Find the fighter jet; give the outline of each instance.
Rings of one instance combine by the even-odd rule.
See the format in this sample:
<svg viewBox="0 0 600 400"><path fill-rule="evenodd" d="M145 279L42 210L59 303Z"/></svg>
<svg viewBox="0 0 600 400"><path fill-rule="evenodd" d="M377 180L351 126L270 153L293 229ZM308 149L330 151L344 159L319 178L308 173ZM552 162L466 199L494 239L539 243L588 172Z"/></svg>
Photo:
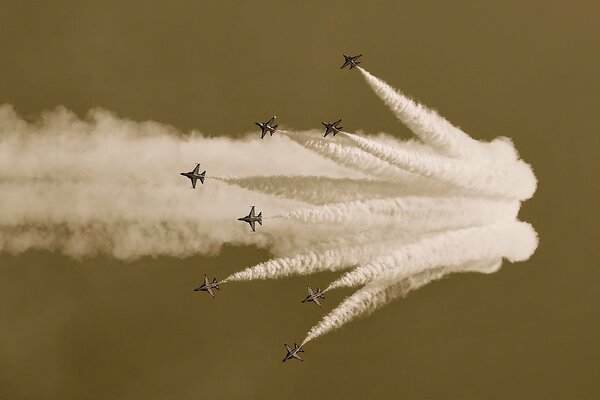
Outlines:
<svg viewBox="0 0 600 400"><path fill-rule="evenodd" d="M276 116L272 116L272 118L268 121L264 123L255 122L256 125L261 128L261 139L263 139L266 134L270 132L270 136L272 136L278 126L279 125L271 125L274 121L276 118Z"/></svg>
<svg viewBox="0 0 600 400"><path fill-rule="evenodd" d="M249 223L250 227L251 227L253 232L255 231L255 223L258 222L261 226L262 224L262 212L261 212L257 215L255 215L255 206L251 206L251 208L250 212L246 217L238 218L238 221L241 221Z"/></svg>
<svg viewBox="0 0 600 400"><path fill-rule="evenodd" d="M297 353L301 352L305 352L304 351L301 346L298 346L295 342L294 344L294 349L290 348L287 344L284 344L287 351L287 353L285 357L282 361L283 362L293 358L303 361L303 360Z"/></svg>
<svg viewBox="0 0 600 400"><path fill-rule="evenodd" d="M192 187L195 188L197 180L199 179L203 185L205 179L205 175L206 171L205 171L200 174L198 173L200 164L196 164L196 166L193 171L184 173L180 173L180 175L187 177L190 179L192 183Z"/></svg>
<svg viewBox="0 0 600 400"><path fill-rule="evenodd" d="M361 54L360 54L356 56L349 56L345 54L343 54L345 61L343 65L339 68L342 69L348 65L350 66L350 70L353 68L357 67L359 63L361 62L357 60L363 55Z"/></svg>
<svg viewBox="0 0 600 400"><path fill-rule="evenodd" d="M300 302L302 303L311 302L311 301L315 303L320 307L322 307L322 306L318 299L320 298L324 299L323 291L321 291L318 287L316 292L313 292L311 286L308 286L308 296Z"/></svg>
<svg viewBox="0 0 600 400"><path fill-rule="evenodd" d="M213 298L215 297L214 293L212 289L215 289L220 290L219 285L216 278L213 279L210 283L208 277L205 273L204 278L204 284L194 289L194 291L205 291L209 293L212 297Z"/></svg>
<svg viewBox="0 0 600 400"><path fill-rule="evenodd" d="M341 131L340 130L344 128L340 126L336 126L342 121L341 117L340 119L332 123L328 123L322 122L326 130L325 131L324 138L325 136L326 138L329 133L333 133L333 137L334 136Z"/></svg>

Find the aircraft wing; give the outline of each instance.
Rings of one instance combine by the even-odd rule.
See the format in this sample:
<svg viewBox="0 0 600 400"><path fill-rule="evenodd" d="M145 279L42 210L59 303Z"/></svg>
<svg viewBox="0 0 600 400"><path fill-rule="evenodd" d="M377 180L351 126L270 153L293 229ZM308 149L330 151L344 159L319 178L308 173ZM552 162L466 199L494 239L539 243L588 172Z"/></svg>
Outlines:
<svg viewBox="0 0 600 400"><path fill-rule="evenodd" d="M292 351L292 349L286 344L284 344L285 347L288 352L288 353Z"/></svg>
<svg viewBox="0 0 600 400"><path fill-rule="evenodd" d="M308 293L309 295L313 295L313 291L310 285L309 287L308 285L307 290L308 288Z"/></svg>
<svg viewBox="0 0 600 400"><path fill-rule="evenodd" d="M266 125L270 125L275 119L275 116L273 116L266 124Z"/></svg>
<svg viewBox="0 0 600 400"><path fill-rule="evenodd" d="M206 290L210 293L210 295L214 298L215 296L211 288L209 287L208 286Z"/></svg>
<svg viewBox="0 0 600 400"><path fill-rule="evenodd" d="M195 189L196 188L197 178L191 178L193 188Z"/></svg>
<svg viewBox="0 0 600 400"><path fill-rule="evenodd" d="M313 300L319 307L322 307L321 303L319 302L318 298L315 297Z"/></svg>
<svg viewBox="0 0 600 400"><path fill-rule="evenodd" d="M293 357L301 361L303 361L303 360L296 352L294 355L293 353Z"/></svg>
<svg viewBox="0 0 600 400"><path fill-rule="evenodd" d="M253 218L254 216L255 218L255 206L252 206L250 212L249 217Z"/></svg>
<svg viewBox="0 0 600 400"><path fill-rule="evenodd" d="M208 286L209 282L207 275L205 273L204 278L204 285L207 286Z"/></svg>
<svg viewBox="0 0 600 400"><path fill-rule="evenodd" d="M333 124L334 126L338 124L343 120L341 118L339 119L335 122Z"/></svg>
<svg viewBox="0 0 600 400"><path fill-rule="evenodd" d="M197 174L198 173L200 164L196 164L196 165L193 171L193 174Z"/></svg>
<svg viewBox="0 0 600 400"><path fill-rule="evenodd" d="M253 220L248 222L250 225L253 232L255 232L255 221Z"/></svg>
<svg viewBox="0 0 600 400"><path fill-rule="evenodd" d="M339 68L342 69L347 66L350 62L351 61L345 61L344 64Z"/></svg>

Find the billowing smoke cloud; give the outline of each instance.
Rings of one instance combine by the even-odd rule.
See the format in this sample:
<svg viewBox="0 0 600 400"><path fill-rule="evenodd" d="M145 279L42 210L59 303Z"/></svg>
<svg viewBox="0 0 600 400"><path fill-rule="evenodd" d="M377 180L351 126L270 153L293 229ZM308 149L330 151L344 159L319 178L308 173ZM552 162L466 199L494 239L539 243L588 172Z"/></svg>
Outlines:
<svg viewBox="0 0 600 400"><path fill-rule="evenodd" d="M255 135L241 139L207 138L194 132L185 136L171 127L153 122L136 122L120 118L104 110L94 109L83 120L64 108L42 113L38 119L28 121L18 116L10 105L0 106L0 205L0 250L15 253L33 249L54 250L76 257L105 254L124 259L160 255L183 256L214 253L225 243L290 249L295 241L302 245L303 229L288 223L273 221L271 229L249 235L249 228L235 219L248 213L251 204L265 209L265 215L289 211L306 204L302 201L280 200L275 197L245 190L211 179L211 175L228 175L243 172L249 175L266 175L274 172L291 176L302 173L315 175L326 169L333 178L346 179L357 174L302 148L293 145L284 136L258 142ZM193 190L188 179L179 175L180 171L191 171L196 161L208 170L206 183ZM278 232L278 241L274 241L268 232ZM269 158L255 155L269 154Z"/></svg>
<svg viewBox="0 0 600 400"><path fill-rule="evenodd" d="M61 107L30 121L18 116L11 106L0 106L0 226L0 251L18 253L32 249L54 250L77 258L102 254L124 259L166 255L182 257L216 253L224 243L267 247L276 257L235 273L220 282L269 279L327 271L349 270L326 289L362 286L309 331L303 344L451 272L491 273L500 268L503 258L513 262L527 260L537 247L537 235L530 225L516 220L521 201L533 196L537 183L530 166L521 160L510 139L501 138L488 143L478 142L437 114L359 68L364 78L400 120L416 134L418 140L399 141L388 135L368 138L345 132L324 139L321 132L280 131L261 141L256 133L237 140L206 137L196 132L182 133L167 125L123 119L98 108L81 118ZM198 161L207 171L205 184L192 191L189 181L178 173L191 170ZM251 205L263 213L263 223L254 234L236 218L246 215Z"/></svg>
<svg viewBox="0 0 600 400"><path fill-rule="evenodd" d="M523 261L530 257L537 246L537 235L529 224L518 221L509 221L477 227L473 227L443 232L423 239L415 243L400 247L386 255L358 267L331 284L327 290L340 287L364 285L372 281L395 281L405 277L442 264L449 266L484 259L496 259L505 258L512 262Z"/></svg>

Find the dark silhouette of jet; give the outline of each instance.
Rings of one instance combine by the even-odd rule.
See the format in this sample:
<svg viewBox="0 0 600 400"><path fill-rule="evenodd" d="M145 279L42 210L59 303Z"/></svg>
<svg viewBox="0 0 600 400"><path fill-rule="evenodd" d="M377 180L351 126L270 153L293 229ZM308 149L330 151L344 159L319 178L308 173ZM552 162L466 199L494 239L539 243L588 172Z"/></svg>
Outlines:
<svg viewBox="0 0 600 400"><path fill-rule="evenodd" d="M271 137L272 136L278 126L279 125L271 125L274 121L276 118L276 116L272 116L272 118L268 121L263 123L255 122L255 124L261 128L261 139L263 139L266 134L269 133Z"/></svg>
<svg viewBox="0 0 600 400"><path fill-rule="evenodd" d="M305 352L304 351L301 346L298 346L295 342L294 345L294 349L290 348L287 344L284 344L285 347L287 351L287 353L282 362L284 362L288 360L294 358L303 361L303 360L297 353L301 352Z"/></svg>
<svg viewBox="0 0 600 400"><path fill-rule="evenodd" d="M238 221L241 221L249 223L250 227L251 227L253 232L255 231L255 223L258 222L261 226L262 224L262 212L261 212L257 215L255 215L255 206L251 206L251 208L250 212L247 216L240 218L238 218Z"/></svg>
<svg viewBox="0 0 600 400"><path fill-rule="evenodd" d="M192 187L195 188L197 180L200 180L202 184L204 183L206 170L200 174L198 173L200 164L198 163L192 172L180 173L180 175L187 177L191 180L192 184Z"/></svg>
<svg viewBox="0 0 600 400"><path fill-rule="evenodd" d="M322 123L325 127L325 131L324 138L325 136L326 138L329 133L333 133L333 137L334 136L341 131L339 130L343 129L343 127L337 125L343 120L341 118L336 121L331 123L322 122Z"/></svg>
<svg viewBox="0 0 600 400"><path fill-rule="evenodd" d="M343 54L345 60L344 64L339 68L342 69L349 65L351 67L348 69L356 68L361 62L357 60L363 55L361 54L360 54L356 56L349 56L345 54Z"/></svg>
<svg viewBox="0 0 600 400"><path fill-rule="evenodd" d="M209 293L212 297L213 298L215 297L214 293L212 289L215 289L220 290L219 285L216 278L213 278L213 282L209 282L208 276L205 273L204 278L204 284L194 289L194 291L205 291Z"/></svg>
<svg viewBox="0 0 600 400"><path fill-rule="evenodd" d="M313 292L311 286L308 286L308 296L304 299L300 303L312 302L316 303L319 307L323 307L322 306L318 299L320 298L325 300L323 291L321 291L318 287L316 292Z"/></svg>

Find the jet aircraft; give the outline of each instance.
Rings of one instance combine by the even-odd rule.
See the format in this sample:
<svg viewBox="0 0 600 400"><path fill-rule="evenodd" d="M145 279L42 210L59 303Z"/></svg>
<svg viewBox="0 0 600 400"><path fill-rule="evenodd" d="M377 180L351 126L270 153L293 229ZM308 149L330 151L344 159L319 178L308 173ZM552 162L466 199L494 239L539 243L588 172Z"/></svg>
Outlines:
<svg viewBox="0 0 600 400"><path fill-rule="evenodd" d="M238 221L241 221L249 223L250 227L251 227L253 232L255 231L255 223L258 222L261 226L262 224L262 212L261 212L257 215L255 215L255 206L251 206L251 208L250 212L247 216L240 218L238 218Z"/></svg>
<svg viewBox="0 0 600 400"><path fill-rule="evenodd" d="M272 118L268 121L263 123L255 122L256 125L261 128L261 139L263 139L266 134L269 133L271 137L272 136L278 126L279 125L271 125L274 121L276 118L276 116L272 116Z"/></svg>
<svg viewBox="0 0 600 400"><path fill-rule="evenodd" d="M215 297L214 293L212 289L215 289L220 290L219 285L216 278L213 279L210 283L208 277L205 273L204 278L204 284L194 289L194 291L205 291L209 293L212 297L213 298Z"/></svg>
<svg viewBox="0 0 600 400"><path fill-rule="evenodd" d="M363 55L361 54L360 54L356 56L349 56L345 54L343 54L345 60L344 64L339 68L342 69L349 65L351 67L348 69L356 68L361 62L357 60Z"/></svg>
<svg viewBox="0 0 600 400"><path fill-rule="evenodd" d="M304 351L301 346L298 346L295 342L294 344L294 349L290 348L287 344L284 344L287 351L287 353L282 362L284 362L288 360L294 358L303 361L303 360L297 353L301 352L305 352Z"/></svg>
<svg viewBox="0 0 600 400"><path fill-rule="evenodd" d="M322 306L318 299L320 298L324 299L324 292L319 289L318 287L316 292L313 292L311 286L308 286L308 296L300 302L302 303L311 302L311 301L315 303L320 307L322 307Z"/></svg>
<svg viewBox="0 0 600 400"><path fill-rule="evenodd" d="M196 166L193 171L184 173L180 173L180 175L187 177L191 180L192 184L192 187L195 188L197 180L200 180L202 184L204 183L206 170L200 174L198 173L200 164L196 164Z"/></svg>
<svg viewBox="0 0 600 400"><path fill-rule="evenodd" d="M324 137L327 137L328 133L333 133L333 137L334 136L341 131L339 130L343 129L343 127L337 125L343 120L341 118L336 121L332 123L331 123L322 122L325 128L325 132Z"/></svg>

